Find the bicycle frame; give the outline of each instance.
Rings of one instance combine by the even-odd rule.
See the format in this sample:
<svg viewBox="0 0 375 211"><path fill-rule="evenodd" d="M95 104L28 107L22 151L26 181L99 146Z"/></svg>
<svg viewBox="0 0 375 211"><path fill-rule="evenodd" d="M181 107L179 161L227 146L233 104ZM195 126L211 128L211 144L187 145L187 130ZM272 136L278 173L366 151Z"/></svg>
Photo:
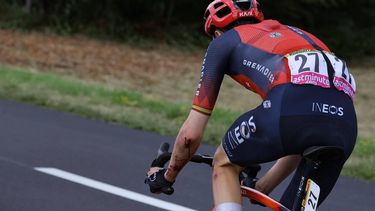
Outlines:
<svg viewBox="0 0 375 211"><path fill-rule="evenodd" d="M287 208L279 202L266 195L261 192L249 187L245 186L241 186L241 192L242 196L256 201L275 211L299 211L303 210L302 207L302 203L305 196L305 194L306 184L309 177L309 175L313 170L318 168L319 164L314 162L310 160L305 159L301 162L306 162L305 167L302 174L299 185L298 190L295 197L293 206L291 210Z"/></svg>
<svg viewBox="0 0 375 211"><path fill-rule="evenodd" d="M304 169L300 181L298 189L294 202L293 207L291 210L287 208L279 202L266 195L255 189L242 185L241 186L241 195L259 203L275 211L300 211L305 209L303 206L303 200L306 200L306 186L309 176L311 172L319 167L320 163L313 160L320 160L315 157L311 157L319 155L312 155L311 151L312 152L320 147L312 148L309 152L304 153L302 162L305 162ZM152 162L152 166L163 167L169 160L171 156L171 152L168 152L169 147L169 143L163 143L160 147L158 151L158 155L156 159ZM205 163L212 166L213 157L205 155L193 155L191 162L200 163ZM326 147L322 147L326 152L329 150L335 153L331 155L332 157L337 156L343 156L339 153L344 153L340 148L338 151L337 147ZM260 168L255 171L255 175L253 177L254 179L256 174ZM317 199L316 200L316 204L314 204L314 210L316 209Z"/></svg>
<svg viewBox="0 0 375 211"><path fill-rule="evenodd" d="M290 210L277 201L259 191L249 187L243 186L241 186L241 192L242 196L256 201L275 211L290 211Z"/></svg>
<svg viewBox="0 0 375 211"><path fill-rule="evenodd" d="M241 186L241 195L251 200L254 200L258 202L275 211L292 211L287 208L277 201L255 189L242 185ZM171 156L171 152L168 152L169 147L169 143L162 143L158 150L158 154L156 159L152 162L151 166L164 167L164 166L169 160ZM192 159L189 161L196 163L204 163L209 165L212 166L212 163L213 157L206 155L193 155Z"/></svg>

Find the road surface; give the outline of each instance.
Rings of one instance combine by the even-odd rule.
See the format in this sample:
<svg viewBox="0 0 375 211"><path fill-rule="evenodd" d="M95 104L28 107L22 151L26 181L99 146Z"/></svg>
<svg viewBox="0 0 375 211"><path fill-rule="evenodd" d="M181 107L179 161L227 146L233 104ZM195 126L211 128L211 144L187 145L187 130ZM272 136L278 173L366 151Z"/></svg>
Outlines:
<svg viewBox="0 0 375 211"><path fill-rule="evenodd" d="M126 128L122 126L106 123L101 121L84 119L70 114L53 111L47 109L0 99L0 210L31 211L37 211L46 210L50 211L115 210L135 210L139 211L160 210L211 210L212 204L210 176L210 169L202 164L189 164L182 172L175 185L175 193L171 196L150 194L143 182L146 170L160 143L166 141L172 143L173 139L155 134ZM344 177L340 177L337 185L330 196L320 209L336 211L354 210L369 211L375 208L375 184ZM198 152L212 154L215 149L211 146L203 145ZM278 198L286 184L284 183L271 195ZM253 210L265 210L257 206L252 206ZM271 165L266 164L264 170ZM143 124L149 124L146 120Z"/></svg>

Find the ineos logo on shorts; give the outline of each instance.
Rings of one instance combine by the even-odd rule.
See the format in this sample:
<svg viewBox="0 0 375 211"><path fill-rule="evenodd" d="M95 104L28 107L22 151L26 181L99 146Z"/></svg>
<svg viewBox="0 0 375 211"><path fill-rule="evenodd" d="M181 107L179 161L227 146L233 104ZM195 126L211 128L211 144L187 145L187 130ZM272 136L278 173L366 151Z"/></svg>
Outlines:
<svg viewBox="0 0 375 211"><path fill-rule="evenodd" d="M255 132L256 130L256 126L254 122L253 121L253 116L251 116L248 121L244 121L238 126L234 129L234 133L236 138L238 142L238 144L240 144L244 142L244 139L248 139L250 138L250 134Z"/></svg>
<svg viewBox="0 0 375 211"><path fill-rule="evenodd" d="M344 114L344 108L339 106L322 103L318 103L314 102L312 104L312 111L315 112L323 113L333 115L343 116Z"/></svg>

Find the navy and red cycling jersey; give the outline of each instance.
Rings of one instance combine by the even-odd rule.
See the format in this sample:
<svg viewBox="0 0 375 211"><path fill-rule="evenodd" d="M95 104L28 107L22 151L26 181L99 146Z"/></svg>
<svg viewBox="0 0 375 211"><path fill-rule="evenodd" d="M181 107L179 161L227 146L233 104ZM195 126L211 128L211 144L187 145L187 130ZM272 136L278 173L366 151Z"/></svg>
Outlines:
<svg viewBox="0 0 375 211"><path fill-rule="evenodd" d="M345 62L333 55L325 44L313 35L307 32L297 28L280 24L277 20L266 20L256 24L249 24L241 25L227 31L217 38L212 41L208 48L203 62L200 81L197 89L192 108L195 110L205 114L210 115L214 107L224 75L229 76L246 88L258 94L264 99L272 88L278 85L287 83L302 84L312 84L327 88L331 87L329 79L328 69L325 58L328 58L335 71L333 84L337 89L345 92L352 98L355 92L355 82L353 76L349 73Z"/></svg>

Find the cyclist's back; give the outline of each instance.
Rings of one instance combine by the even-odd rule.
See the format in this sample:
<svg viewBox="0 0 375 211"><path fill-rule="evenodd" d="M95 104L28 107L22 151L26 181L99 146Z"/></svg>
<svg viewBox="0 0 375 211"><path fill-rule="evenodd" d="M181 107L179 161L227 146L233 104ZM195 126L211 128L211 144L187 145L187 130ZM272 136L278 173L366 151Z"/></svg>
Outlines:
<svg viewBox="0 0 375 211"><path fill-rule="evenodd" d="M339 89L343 89L350 97L354 97L355 83L353 78L348 73L345 62L339 59L332 54L324 43L309 33L303 31L294 27L282 25L278 22L273 20L266 20L258 24L249 24L241 25L230 30L214 40L208 48L202 68L201 80L194 101L193 108L203 113L210 114L214 106L223 77L227 74L246 88L255 92L264 99L269 91L274 87L278 85L287 83L302 84L312 84L326 88L330 87L328 68L323 55L328 55L331 62L333 62L337 70L337 76L335 81L345 83L340 85ZM345 74L349 76L346 78L341 76Z"/></svg>

